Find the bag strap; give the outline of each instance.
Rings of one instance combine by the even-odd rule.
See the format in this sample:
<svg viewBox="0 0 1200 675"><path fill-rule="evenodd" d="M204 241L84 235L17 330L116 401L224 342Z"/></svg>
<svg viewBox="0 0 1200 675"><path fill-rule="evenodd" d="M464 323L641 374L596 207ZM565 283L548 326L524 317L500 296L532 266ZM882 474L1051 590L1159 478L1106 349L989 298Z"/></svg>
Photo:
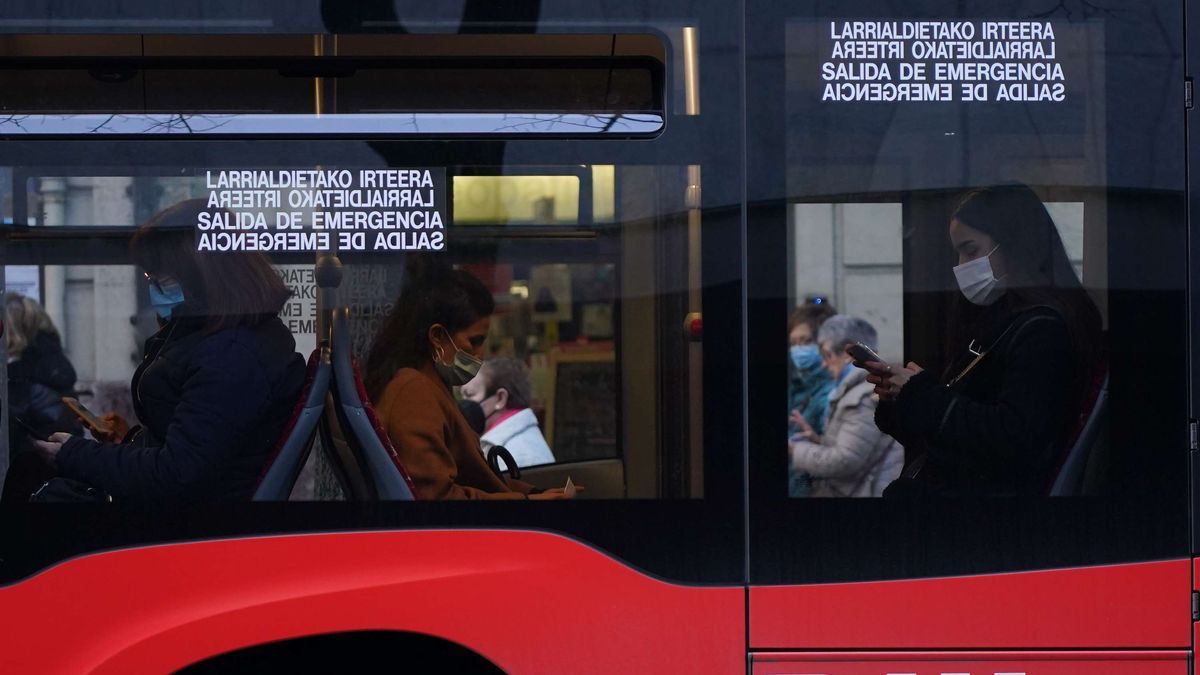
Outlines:
<svg viewBox="0 0 1200 675"><path fill-rule="evenodd" d="M1027 326L1035 321L1043 319L1050 319L1051 317L1040 315L1024 317L1025 312L1013 319L1001 334L984 349L976 351L973 346L976 342L972 340L968 347L968 351L976 356L970 361L967 366L949 381L945 386L949 388L954 386L970 372L1015 328L1020 327L1018 334ZM1026 311L1043 308L1056 311L1048 305L1037 305Z"/></svg>

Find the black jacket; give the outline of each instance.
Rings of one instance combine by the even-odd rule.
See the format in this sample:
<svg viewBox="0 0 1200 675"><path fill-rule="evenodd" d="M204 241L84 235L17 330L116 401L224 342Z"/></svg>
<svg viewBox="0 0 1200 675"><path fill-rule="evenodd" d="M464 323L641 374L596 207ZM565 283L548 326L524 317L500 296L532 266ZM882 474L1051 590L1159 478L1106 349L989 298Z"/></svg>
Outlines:
<svg viewBox="0 0 1200 675"><path fill-rule="evenodd" d="M49 332L41 332L36 335L32 343L27 346L19 359L7 364L10 428L10 454L29 447L27 437L31 427L43 438L56 431L80 432L79 423L61 401L61 396L73 394L77 374L64 353L58 336Z"/></svg>
<svg viewBox="0 0 1200 675"><path fill-rule="evenodd" d="M146 342L144 359L131 382L135 410L143 427L127 444L105 444L76 437L65 443L57 458L59 474L104 489L118 501L191 502L249 499L270 453L288 421L304 382L304 360L296 353L293 336L276 316L255 326L224 329L208 334L203 331L204 318L188 317L171 320Z"/></svg>
<svg viewBox="0 0 1200 675"><path fill-rule="evenodd" d="M912 377L894 402L881 402L876 411L876 425L906 447L907 470L920 492L954 496L1045 495L1067 438L1077 422L1080 394L1069 332L1061 315L1047 307L1037 307L1016 313L998 313L987 318L977 332L976 349L987 346L986 355L956 383L949 383L977 357L966 350L948 370L944 384L929 370ZM904 477L893 488L907 488ZM889 489L888 497L901 490Z"/></svg>

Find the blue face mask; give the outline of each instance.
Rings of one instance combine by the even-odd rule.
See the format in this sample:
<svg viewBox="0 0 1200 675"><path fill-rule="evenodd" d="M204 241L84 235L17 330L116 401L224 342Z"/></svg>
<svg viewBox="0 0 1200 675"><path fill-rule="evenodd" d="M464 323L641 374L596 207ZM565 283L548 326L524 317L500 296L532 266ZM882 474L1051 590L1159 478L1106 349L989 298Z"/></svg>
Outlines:
<svg viewBox="0 0 1200 675"><path fill-rule="evenodd" d="M158 315L164 320L169 320L175 308L183 303L185 299L181 286L176 282L170 282L160 287L160 283L152 281L149 285L149 294L152 306Z"/></svg>
<svg viewBox="0 0 1200 675"><path fill-rule="evenodd" d="M806 345L792 345L789 350L789 356L794 367L799 371L803 373L807 373L822 365L821 355L817 346L813 344Z"/></svg>

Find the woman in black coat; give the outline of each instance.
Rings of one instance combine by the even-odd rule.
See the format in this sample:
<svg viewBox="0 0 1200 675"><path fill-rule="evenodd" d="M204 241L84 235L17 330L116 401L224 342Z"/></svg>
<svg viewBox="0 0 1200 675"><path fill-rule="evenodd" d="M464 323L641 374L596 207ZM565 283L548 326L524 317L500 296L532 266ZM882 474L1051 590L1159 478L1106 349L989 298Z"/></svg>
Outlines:
<svg viewBox="0 0 1200 675"><path fill-rule="evenodd" d="M876 425L906 447L905 473L884 494L890 496L912 493L966 496L1045 495L1079 421L1081 409L1100 365L1100 315L1074 272L1052 219L1037 196L1025 185L1008 185L972 191L963 199L950 221L949 234L960 264L953 269L961 292L948 325L950 364L940 378L911 362L905 367L872 362L866 364L881 401L876 414Z"/></svg>
<svg viewBox="0 0 1200 675"><path fill-rule="evenodd" d="M4 310L5 336L8 358L7 370L8 384L8 411L10 426L10 456L31 448L30 435L44 437L56 431L78 430L78 423L60 399L73 394L76 380L74 367L64 353L57 330L44 310L36 301L16 293L6 293Z"/></svg>
<svg viewBox="0 0 1200 675"><path fill-rule="evenodd" d="M205 202L192 199L165 210L140 229L131 242L132 257L146 273L152 304L160 317L161 329L145 344L143 360L131 382L134 408L143 426L128 432L125 422L113 414L105 418L114 428L103 443L61 433L38 445L57 466L58 475L86 483L110 494L116 500L150 502L196 502L249 499L302 389L305 369L292 335L276 315L290 294L263 254L195 251L193 229Z"/></svg>
<svg viewBox="0 0 1200 675"><path fill-rule="evenodd" d="M30 494L53 476L53 470L38 453L34 441L59 431L77 433L81 431L78 421L62 402L61 397L74 394L76 372L63 350L58 332L44 309L34 300L16 293L6 293L4 310L4 336L9 360L7 364L8 392L7 409L9 428L9 469L5 477L2 501L27 501Z"/></svg>

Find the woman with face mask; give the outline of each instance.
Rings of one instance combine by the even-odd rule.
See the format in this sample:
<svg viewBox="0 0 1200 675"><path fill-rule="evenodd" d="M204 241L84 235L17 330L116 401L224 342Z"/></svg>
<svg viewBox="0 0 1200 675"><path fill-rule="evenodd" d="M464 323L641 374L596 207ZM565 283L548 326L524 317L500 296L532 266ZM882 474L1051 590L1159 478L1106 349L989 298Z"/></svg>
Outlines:
<svg viewBox="0 0 1200 675"><path fill-rule="evenodd" d="M824 433L807 432L789 444L791 467L813 478L811 497L879 497L883 489L899 474L903 460L903 449L896 441L879 430L874 421L877 399L872 385L866 381L867 372L856 367L845 351L845 344L859 342L874 349L877 345L877 332L866 320L848 315L837 315L825 322L818 333L823 366L833 379L834 386L829 395L829 414Z"/></svg>
<svg viewBox="0 0 1200 675"><path fill-rule="evenodd" d="M461 388L463 397L479 404L484 420L481 438L482 449L486 452L496 445L507 449L520 468L553 463L555 459L540 430L537 418L530 406L530 386L527 367L520 360L495 356L484 362L477 376Z"/></svg>
<svg viewBox="0 0 1200 675"><path fill-rule="evenodd" d="M480 438L460 412L450 388L466 384L478 373L494 303L490 290L466 271L450 269L432 256L421 254L406 258L404 287L393 309L370 350L366 368L366 387L375 409L414 484L418 499L565 499L563 489L540 491L521 481L498 477L489 467L480 448Z"/></svg>
<svg viewBox="0 0 1200 675"><path fill-rule="evenodd" d="M834 386L833 380L824 365L817 342L817 333L824 321L837 313L828 302L815 303L809 302L795 308L788 321L789 357L789 384L788 388L789 422L789 442L813 435L818 436L823 433L828 409L829 396ZM788 493L790 497L805 497L811 495L812 477L796 469L794 463L789 469Z"/></svg>
<svg viewBox="0 0 1200 675"><path fill-rule="evenodd" d="M143 271L160 329L145 342L143 360L134 372L131 384L133 407L142 426L130 430L127 422L114 413L104 416L110 432L93 432L99 441L59 432L38 446L56 466L59 476L98 488L117 501L163 504L249 500L272 452L289 419L305 378L304 360L296 353L293 336L277 315L290 293L266 257L256 252L197 252L194 231L199 214L207 210L205 200L186 200L156 215L131 239L132 257Z"/></svg>
<svg viewBox="0 0 1200 675"><path fill-rule="evenodd" d="M824 365L817 342L817 333L825 321L837 313L827 301L820 304L808 303L797 307L789 318L789 388L790 434L796 434L811 431L819 435L824 432L824 424L828 407L828 396L834 385L833 380Z"/></svg>
<svg viewBox="0 0 1200 675"><path fill-rule="evenodd" d="M1045 495L1082 412L1087 392L1097 377L1101 360L1100 314L1078 279L1051 218L1038 197L1025 185L1006 185L975 190L966 195L950 220L948 235L958 261L953 270L961 295L949 316L948 366L940 377L911 362L906 366L869 362L865 364L881 401L876 417L879 428L899 440L908 451L906 470L888 495L915 492L962 496Z"/></svg>

